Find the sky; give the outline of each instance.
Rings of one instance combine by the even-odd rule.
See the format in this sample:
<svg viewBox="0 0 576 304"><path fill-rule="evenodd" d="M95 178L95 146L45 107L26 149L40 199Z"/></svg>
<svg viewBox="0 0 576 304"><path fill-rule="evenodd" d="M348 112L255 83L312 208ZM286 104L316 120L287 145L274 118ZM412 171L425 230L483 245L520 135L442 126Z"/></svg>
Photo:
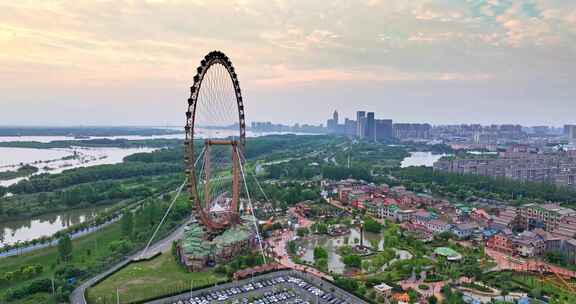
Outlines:
<svg viewBox="0 0 576 304"><path fill-rule="evenodd" d="M183 125L189 88L200 60L211 50L221 50L230 57L237 71L245 100L247 121L323 123L337 108L341 117L353 117L356 110L375 111L377 118L390 118L397 122L462 123L518 123L526 125L559 125L576 122L576 0L244 0L52 1L0 0L0 125Z"/></svg>

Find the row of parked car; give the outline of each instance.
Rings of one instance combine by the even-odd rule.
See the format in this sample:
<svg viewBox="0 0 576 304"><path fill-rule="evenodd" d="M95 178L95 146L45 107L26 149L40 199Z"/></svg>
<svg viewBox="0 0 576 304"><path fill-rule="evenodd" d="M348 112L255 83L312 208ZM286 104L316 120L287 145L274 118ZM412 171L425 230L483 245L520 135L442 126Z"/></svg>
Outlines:
<svg viewBox="0 0 576 304"><path fill-rule="evenodd" d="M324 303L335 304L344 304L347 302L340 299L331 293L324 291L302 279L290 276L279 276L277 277L261 279L252 281L241 286L222 289L210 292L202 293L198 296L193 297L173 303L174 304L205 304L222 303L226 301L237 304L268 304L283 303L310 304L285 287L298 287L310 293L311 295ZM275 292L265 292L263 297L256 299L249 294L260 289L279 285L284 288Z"/></svg>

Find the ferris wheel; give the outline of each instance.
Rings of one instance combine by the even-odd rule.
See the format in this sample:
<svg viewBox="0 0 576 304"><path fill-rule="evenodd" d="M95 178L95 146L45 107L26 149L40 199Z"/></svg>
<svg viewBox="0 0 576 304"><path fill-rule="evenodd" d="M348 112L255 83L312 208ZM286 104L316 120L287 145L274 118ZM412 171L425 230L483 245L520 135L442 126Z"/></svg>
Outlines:
<svg viewBox="0 0 576 304"><path fill-rule="evenodd" d="M188 188L194 214L197 219L209 234L216 234L240 220L241 203L240 199L241 189L240 185L243 172L242 161L246 138L245 115L243 102L238 78L231 61L223 52L213 51L206 55L197 70L188 101L185 130L186 134L185 147L186 172L188 179Z"/></svg>

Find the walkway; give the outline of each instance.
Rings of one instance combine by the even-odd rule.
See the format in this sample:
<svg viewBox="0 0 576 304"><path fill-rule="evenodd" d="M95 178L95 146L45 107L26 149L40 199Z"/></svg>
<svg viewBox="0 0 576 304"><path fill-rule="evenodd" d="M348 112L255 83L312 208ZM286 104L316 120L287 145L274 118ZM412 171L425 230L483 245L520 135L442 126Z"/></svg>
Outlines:
<svg viewBox="0 0 576 304"><path fill-rule="evenodd" d="M56 238L44 243L39 243L32 245L24 247L16 248L0 253L0 259L5 257L16 256L31 252L37 250L57 245L59 240ZM105 222L100 225L95 226L91 226L85 229L80 230L74 233L69 234L72 240L87 235L91 233L96 232L104 228L113 223L117 222L121 218L121 214L120 216L115 217L109 221Z"/></svg>
<svg viewBox="0 0 576 304"><path fill-rule="evenodd" d="M500 252L487 248L486 249L486 254L490 256L497 264L497 270L511 270L521 272L541 272L541 270L546 269L552 272L565 277L576 278L576 271L573 271L557 266L534 259L530 259L514 258L510 256Z"/></svg>
<svg viewBox="0 0 576 304"><path fill-rule="evenodd" d="M114 265L106 271L95 276L84 282L75 289L70 296L70 303L75 304L86 304L85 293L87 289L98 283L109 275L119 270L134 260L151 257L159 252L165 252L170 250L173 241L181 238L187 223L184 223L166 237L152 244L145 255L142 256L144 249L140 250Z"/></svg>

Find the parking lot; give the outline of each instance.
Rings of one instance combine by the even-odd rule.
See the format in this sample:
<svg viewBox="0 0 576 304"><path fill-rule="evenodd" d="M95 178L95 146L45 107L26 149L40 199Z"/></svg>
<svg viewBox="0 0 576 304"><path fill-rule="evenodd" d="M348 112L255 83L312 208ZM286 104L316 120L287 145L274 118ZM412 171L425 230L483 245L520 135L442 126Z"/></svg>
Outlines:
<svg viewBox="0 0 576 304"><path fill-rule="evenodd" d="M226 284L156 301L149 303L158 304L214 304L218 303L235 304L271 304L276 303L299 304L357 304L367 303L359 299L327 282L307 274L289 270L271 273L252 278Z"/></svg>

